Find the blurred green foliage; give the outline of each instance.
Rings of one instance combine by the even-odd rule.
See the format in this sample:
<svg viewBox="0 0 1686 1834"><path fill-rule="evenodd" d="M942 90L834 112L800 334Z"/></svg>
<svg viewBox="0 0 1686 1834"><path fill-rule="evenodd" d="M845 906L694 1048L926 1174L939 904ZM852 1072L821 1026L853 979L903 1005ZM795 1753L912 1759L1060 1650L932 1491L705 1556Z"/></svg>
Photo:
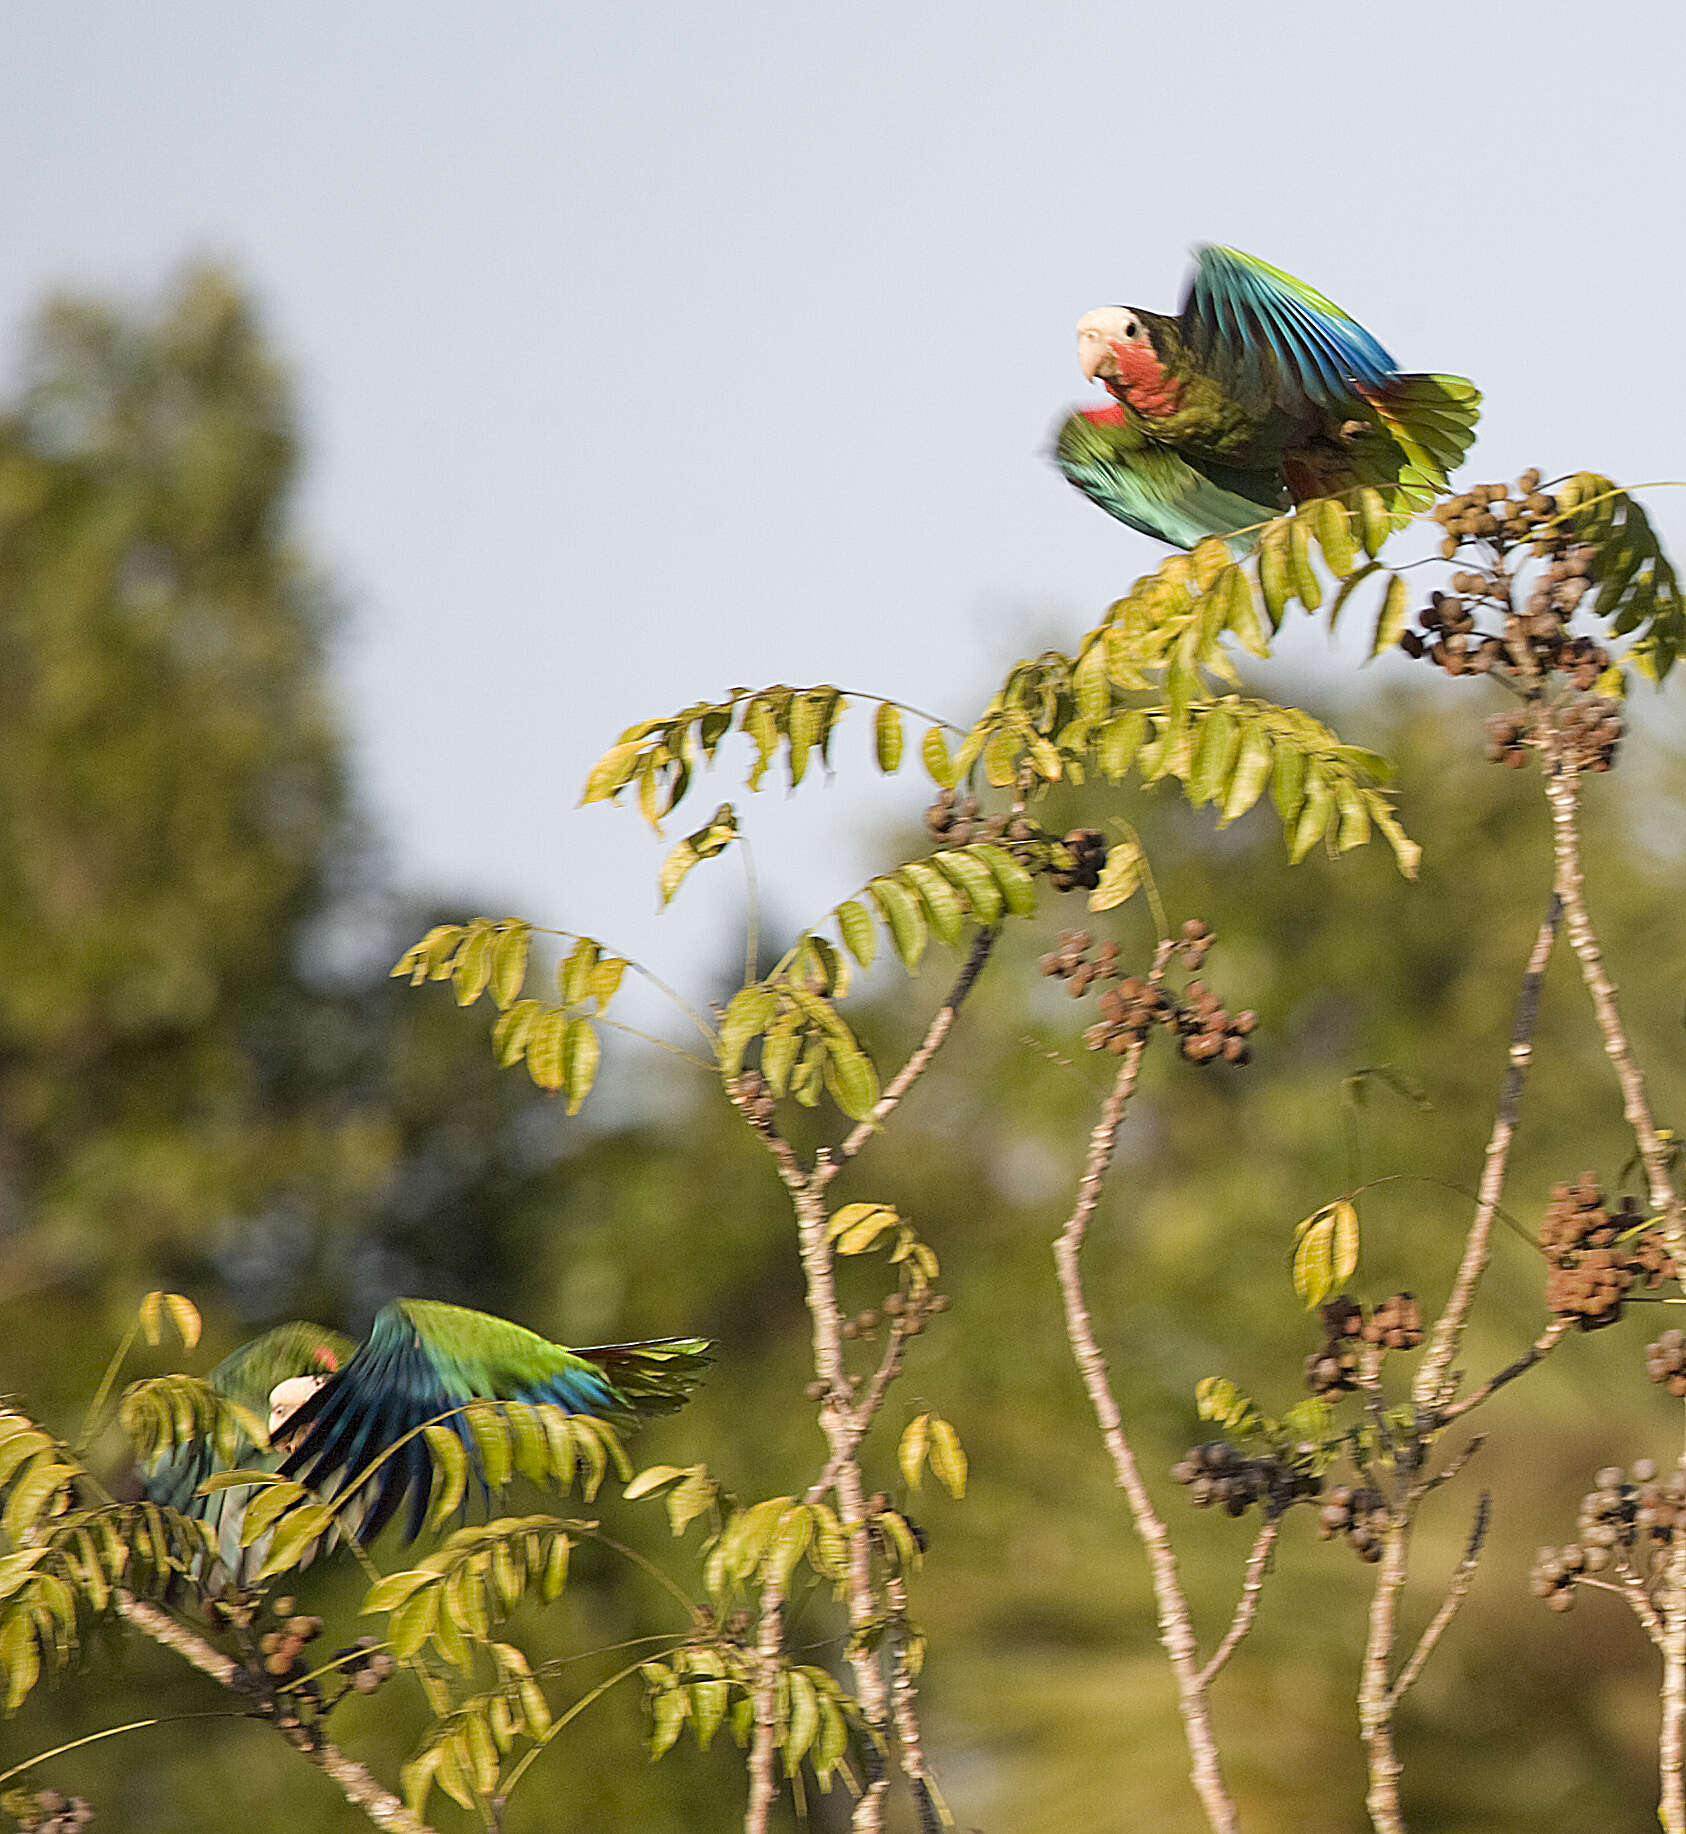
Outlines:
<svg viewBox="0 0 1686 1834"><path fill-rule="evenodd" d="M745 1496L800 1489L818 1467L804 1310L787 1206L711 1077L641 1056L638 1111L578 1124L490 1060L482 1023L439 990L389 988L384 969L426 921L392 894L357 816L323 673L333 602L295 549L287 516L295 444L283 378L231 280L193 273L153 316L62 304L45 315L21 398L0 422L0 757L6 981L0 993L0 1384L67 1429L142 1289L180 1286L206 1307L205 1367L255 1322L303 1312L352 1326L392 1290L460 1298L581 1339L682 1329L716 1336L719 1362L693 1408L638 1441L638 1460L702 1461ZM1443 684L1435 704L1353 702L1341 726L1399 761L1398 805L1425 854L1414 885L1377 849L1287 867L1273 816L1257 809L1222 833L1165 785L1128 800L1173 921L1198 914L1218 932L1206 977L1230 1007L1259 1011L1251 1067L1195 1067L1153 1052L1088 1247L1089 1296L1140 1456L1172 1527L1207 1644L1228 1620L1252 1527L1191 1510L1165 1470L1197 1438L1194 1383L1223 1374L1278 1414L1301 1395L1300 1362L1318 1335L1288 1284L1293 1223L1363 1181L1362 1297L1409 1287L1436 1304L1449 1282L1501 1074L1518 975L1549 885L1545 821L1532 780L1479 761L1480 684ZM1089 920L1075 895L1003 942L943 1056L837 1189L839 1202L892 1202L938 1251L955 1310L917 1344L868 1473L925 1527L932 1546L913 1604L929 1633L925 1739L962 1824L1032 1834L1197 1827L1141 1555L1109 1478L1060 1326L1050 1258L1105 1077L1077 1040L1091 1013L1033 965L1063 923L1117 937L1139 971L1151 947L1142 900ZM1402 1714L1411 1825L1428 1832L1650 1825L1656 1676L1622 1607L1594 1597L1564 1620L1525 1595L1531 1548L1566 1536L1594 1465L1669 1448L1677 1417L1640 1368L1653 1307L1635 1306L1620 1328L1573 1341L1483 1416L1491 1443L1424 1518L1406 1635L1432 1611L1483 1484L1495 1490L1496 1522L1471 1601ZM1261 1834L1344 1834L1363 1819L1352 1699L1370 1574L1299 1511L1287 1523L1254 1634L1216 1688L1216 1718L1245 1825ZM1478 1376L1510 1360L1542 1323L1540 1257L1527 1238L1553 1180L1594 1167L1613 1182L1631 1148L1571 961L1552 969L1498 1255L1464 1360ZM1683 1120L1679 837L1665 820L1678 775L1638 738L1613 777L1588 786L1590 892L1662 1120ZM36 1779L92 1798L104 1824L136 1834L224 1826L231 1814L317 1828L365 1825L263 1726L173 1723L55 1759ZM648 1763L635 1693L623 1687L542 1758L506 1825L686 1831L732 1825L742 1811L742 1764L728 1743ZM598 1548L583 1547L563 1605L516 1623L557 1708L627 1661L629 1638L685 1632L673 1600ZM0 1732L6 1760L141 1714L223 1711L227 1699L164 1652L134 1640L106 1648ZM901 1427L926 1408L953 1421L972 1461L965 1501L906 1489L893 1458ZM911 1044L953 961L931 951L909 995L897 968L851 1016L883 1065ZM390 1780L426 1718L397 1683L336 1715L335 1737ZM299 1592L349 1642L361 1578L330 1561L304 1575ZM665 1565L672 1548L660 1504L602 1501L615 1533ZM830 1604L797 1598L792 1640L803 1660L836 1661ZM1105 824L1118 795L1076 795L1045 820ZM881 1297L866 1262L842 1269L851 1308ZM838 1826L837 1798L811 1805L815 1827Z"/></svg>

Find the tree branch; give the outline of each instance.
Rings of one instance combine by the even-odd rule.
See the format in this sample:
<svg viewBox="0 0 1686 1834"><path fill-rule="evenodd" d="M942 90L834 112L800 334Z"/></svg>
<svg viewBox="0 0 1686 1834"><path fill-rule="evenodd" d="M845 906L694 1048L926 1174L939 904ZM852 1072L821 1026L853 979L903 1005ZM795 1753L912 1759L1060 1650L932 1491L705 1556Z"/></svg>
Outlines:
<svg viewBox="0 0 1686 1834"><path fill-rule="evenodd" d="M1458 1273L1413 1384L1413 1398L1420 1409L1431 1409L1444 1399L1446 1374L1459 1348L1477 1288L1490 1254L1491 1229L1500 1205L1524 1087L1531 1062L1542 984L1565 911L1560 872L1525 967L1500 1096L1477 1190L1477 1208L1468 1232Z"/></svg>
<svg viewBox="0 0 1686 1834"><path fill-rule="evenodd" d="M870 1635L878 1617L861 1473L855 1454L858 1441L843 1348L841 1308L837 1298L823 1191L836 1167L822 1151L812 1171L805 1172L789 1144L764 1115L756 1113L746 1095L735 1095L742 1114L767 1147L794 1206L812 1330L814 1369L827 1390L820 1407L820 1423L828 1444L830 1478L847 1547L846 1589L851 1629L850 1663L861 1710L876 1757L887 1746L888 1695ZM889 1782L880 1759L869 1763L866 1787L856 1804L851 1825L855 1834L880 1834ZM761 1641L771 1640L764 1592Z"/></svg>
<svg viewBox="0 0 1686 1834"><path fill-rule="evenodd" d="M1605 971L1601 948L1585 901L1584 874L1580 858L1578 776L1555 754L1545 787L1551 810L1558 880L1567 915L1568 935L1594 1006L1605 1049L1621 1089L1625 1117L1633 1133L1646 1174L1650 1204L1663 1217L1666 1240L1678 1268L1686 1268L1686 1236L1681 1201L1672 1181L1666 1148L1660 1139L1650 1110L1644 1081L1616 1004L1616 990Z"/></svg>
<svg viewBox="0 0 1686 1834"><path fill-rule="evenodd" d="M754 1699L754 1730L748 1763L750 1788L744 1826L746 1834L765 1834L777 1794L776 1763L777 1727L777 1681L782 1648L784 1591L775 1581L769 1581L762 1593L757 1640L758 1669Z"/></svg>
<svg viewBox="0 0 1686 1834"><path fill-rule="evenodd" d="M1490 1520L1491 1494L1484 1491L1481 1495L1466 1548L1441 1604L1391 1688L1391 1697L1395 1705L1416 1681L1429 1656L1453 1620L1470 1590Z"/></svg>
<svg viewBox="0 0 1686 1834"><path fill-rule="evenodd" d="M1394 1698L1388 1670L1397 1639L1397 1614L1408 1567L1411 1520L1403 1512L1393 1511L1388 1525L1376 1587L1371 1601L1358 1702L1361 1737L1365 1745L1369 1779L1365 1803L1377 1834L1405 1834L1398 1785L1401 1767L1394 1741L1392 1719Z"/></svg>
<svg viewBox="0 0 1686 1834"><path fill-rule="evenodd" d="M1575 1322L1570 1316L1553 1317L1544 1331L1522 1355L1494 1375L1470 1394L1433 1411L1428 1424L1436 1431L1482 1404L1500 1389L1537 1364L1568 1335Z"/></svg>
<svg viewBox="0 0 1686 1834"><path fill-rule="evenodd" d="M1054 1246L1067 1334L1119 1486L1125 1493L1136 1532L1146 1550L1157 1607L1160 1639L1169 1657L1177 1689L1178 1707L1191 1757L1191 1779L1213 1834L1238 1834L1238 1816L1223 1780L1205 1691L1201 1682L1190 1615L1167 1532L1139 1472L1093 1328L1081 1278L1080 1255L1114 1153L1117 1133L1136 1083L1146 1041L1144 1034L1132 1038L1092 1133L1073 1209ZM1163 978L1174 944L1160 943L1149 979L1155 985Z"/></svg>
<svg viewBox="0 0 1686 1834"><path fill-rule="evenodd" d="M333 1781L348 1801L387 1834L434 1834L430 1827L410 1813L401 1800L383 1787L361 1764L351 1759L313 1728L258 1713L270 1720L286 1741ZM245 1669L165 1611L119 1587L111 1594L118 1613L134 1627L229 1690L242 1694Z"/></svg>
<svg viewBox="0 0 1686 1834"><path fill-rule="evenodd" d="M891 1680L892 1704L902 1767L914 1790L919 1811L921 1834L937 1834L940 1827L953 1825L923 1751L922 1735L917 1715L916 1690L906 1657L907 1599L905 1584L899 1573L891 1573L886 1580L886 1597L894 1631Z"/></svg>
<svg viewBox="0 0 1686 1834"><path fill-rule="evenodd" d="M978 930L967 958L945 1001L933 1017L922 1042L882 1093L869 1118L858 1123L834 1151L824 1177L827 1183L857 1154L897 1106L943 1044L963 1004L980 975L1000 933L998 927L986 926Z"/></svg>
<svg viewBox="0 0 1686 1834"><path fill-rule="evenodd" d="M1202 1690L1207 1689L1229 1660L1250 1629L1255 1618L1270 1557L1280 1530L1281 1517L1272 1517L1261 1526L1245 1569L1241 1594L1230 1626L1211 1657L1198 1673L1197 1680Z"/></svg>

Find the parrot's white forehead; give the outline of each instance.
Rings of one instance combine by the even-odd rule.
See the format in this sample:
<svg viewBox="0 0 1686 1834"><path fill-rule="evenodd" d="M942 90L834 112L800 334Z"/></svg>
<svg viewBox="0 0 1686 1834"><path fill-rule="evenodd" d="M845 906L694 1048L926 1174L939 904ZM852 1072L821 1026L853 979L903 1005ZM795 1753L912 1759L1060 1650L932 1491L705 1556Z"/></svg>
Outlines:
<svg viewBox="0 0 1686 1834"><path fill-rule="evenodd" d="M323 1384L324 1378L318 1376L302 1375L285 1379L272 1389L269 1396L269 1418L268 1429L272 1437L278 1430Z"/></svg>
<svg viewBox="0 0 1686 1834"><path fill-rule="evenodd" d="M1078 321L1076 328L1079 337L1089 332L1112 341L1124 337L1135 321L1135 315L1129 308L1112 305L1094 309L1084 314Z"/></svg>

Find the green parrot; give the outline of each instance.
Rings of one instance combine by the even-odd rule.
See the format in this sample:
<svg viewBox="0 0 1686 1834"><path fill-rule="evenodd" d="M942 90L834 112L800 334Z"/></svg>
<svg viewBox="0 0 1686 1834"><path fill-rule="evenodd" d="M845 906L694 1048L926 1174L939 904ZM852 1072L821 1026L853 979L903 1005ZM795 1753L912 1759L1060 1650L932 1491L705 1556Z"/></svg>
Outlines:
<svg viewBox="0 0 1686 1834"><path fill-rule="evenodd" d="M311 1323L297 1322L278 1326L231 1353L208 1374L208 1386L268 1426L268 1432L324 1380L351 1359L357 1346L344 1335ZM199 1487L219 1468L271 1473L279 1468L282 1456L267 1437L261 1441L242 1431L236 1435L232 1457L224 1464L207 1440L162 1452L141 1474L143 1492L150 1501L207 1520L217 1532L221 1566L236 1579L261 1562L261 1554L240 1548L239 1532L250 1490L223 1489L201 1497Z"/></svg>
<svg viewBox="0 0 1686 1834"><path fill-rule="evenodd" d="M267 1421L267 1444L246 1439L229 1468L279 1472L320 1489L337 1476L350 1477L414 1429L474 1399L548 1403L625 1426L681 1407L711 1359L707 1339L682 1337L569 1350L502 1318L440 1302L400 1299L381 1309L363 1346L303 1322L277 1327L226 1358L208 1377L211 1386ZM218 1464L208 1444L167 1453L142 1475L147 1497L216 1523L222 1563L237 1580L261 1564L261 1546L241 1550L238 1526L253 1492L240 1488L195 1494ZM423 1528L433 1469L419 1434L380 1465L352 1522L361 1541L371 1541L408 1500L405 1539L413 1539ZM472 1436L457 1417L450 1424L473 1452Z"/></svg>
<svg viewBox="0 0 1686 1834"><path fill-rule="evenodd" d="M1109 513L1138 530L1185 549L1210 536L1224 537L1237 555L1248 552L1257 537L1249 531L1297 503L1367 485L1378 488L1395 514L1425 507L1439 494L1472 442L1481 396L1469 381L1450 376L1403 373L1375 338L1340 308L1298 280L1238 250L1204 245L1178 316L1112 305L1086 313L1077 326L1081 368L1114 396L1107 406L1073 412L1058 429L1053 458L1068 480Z"/></svg>

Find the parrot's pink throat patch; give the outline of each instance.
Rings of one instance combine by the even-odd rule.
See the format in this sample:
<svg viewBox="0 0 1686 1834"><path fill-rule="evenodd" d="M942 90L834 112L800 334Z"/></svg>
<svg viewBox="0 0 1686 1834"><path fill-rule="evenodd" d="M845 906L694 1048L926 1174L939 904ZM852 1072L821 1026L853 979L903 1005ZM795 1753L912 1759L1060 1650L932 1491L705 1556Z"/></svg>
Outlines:
<svg viewBox="0 0 1686 1834"><path fill-rule="evenodd" d="M1168 375L1163 365L1150 348L1144 343L1108 343L1117 364L1117 376L1109 381L1112 391L1137 413L1150 418L1164 417L1177 412L1180 396L1180 385Z"/></svg>

